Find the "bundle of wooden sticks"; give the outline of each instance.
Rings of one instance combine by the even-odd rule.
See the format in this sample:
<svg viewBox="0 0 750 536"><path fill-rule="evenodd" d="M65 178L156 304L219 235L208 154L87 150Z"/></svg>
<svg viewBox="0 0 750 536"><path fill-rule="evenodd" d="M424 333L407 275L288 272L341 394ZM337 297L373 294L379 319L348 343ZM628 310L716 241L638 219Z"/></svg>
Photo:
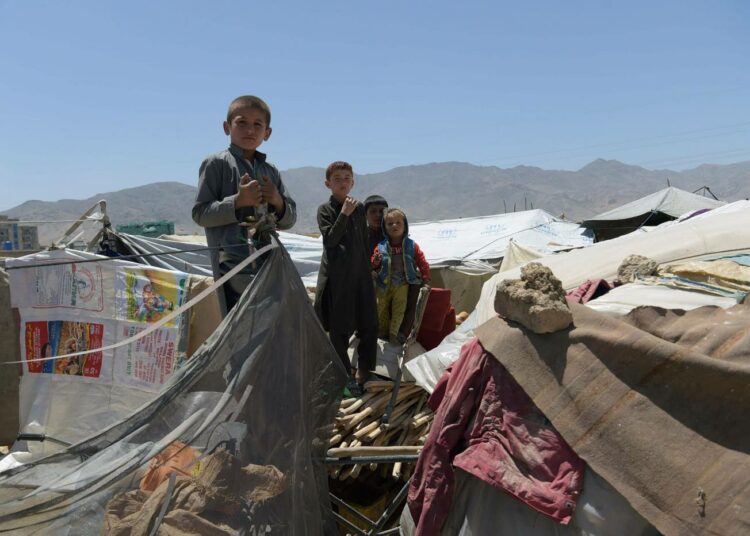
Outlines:
<svg viewBox="0 0 750 536"><path fill-rule="evenodd" d="M350 398L342 400L329 445L331 449L329 455L354 457L386 452L391 455L416 453L425 441L433 419L433 413L426 403L429 394L413 383L402 383L399 390L388 422L384 424L382 419L387 410L394 384L390 381L373 381L366 384L364 394L358 398ZM339 480L356 479L364 467L360 464L344 466L333 466L330 471L330 476ZM395 463L379 464L384 477L389 471L394 478L408 478L414 464ZM364 465L373 471L378 470L378 464L372 463ZM386 450L377 447L392 447Z"/></svg>

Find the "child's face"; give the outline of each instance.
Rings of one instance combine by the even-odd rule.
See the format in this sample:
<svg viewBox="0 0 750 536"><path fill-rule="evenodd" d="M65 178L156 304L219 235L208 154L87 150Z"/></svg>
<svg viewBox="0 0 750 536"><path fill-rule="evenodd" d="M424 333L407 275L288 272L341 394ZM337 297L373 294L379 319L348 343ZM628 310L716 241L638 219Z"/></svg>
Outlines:
<svg viewBox="0 0 750 536"><path fill-rule="evenodd" d="M373 204L368 206L366 213L368 225L371 229L377 230L381 228L382 217L384 212L385 206L381 204Z"/></svg>
<svg viewBox="0 0 750 536"><path fill-rule="evenodd" d="M344 169L336 169L325 182L326 187L330 189L334 198L342 202L348 196L352 189L354 184L353 176L351 171Z"/></svg>
<svg viewBox="0 0 750 536"><path fill-rule="evenodd" d="M404 219L400 213L389 213L385 219L385 226L388 237L393 241L399 240L404 236L405 224Z"/></svg>
<svg viewBox="0 0 750 536"><path fill-rule="evenodd" d="M231 123L224 121L224 132L230 136L231 142L247 152L253 152L265 141L271 136L271 128L267 125L266 116L263 111L253 108L240 108L233 117Z"/></svg>

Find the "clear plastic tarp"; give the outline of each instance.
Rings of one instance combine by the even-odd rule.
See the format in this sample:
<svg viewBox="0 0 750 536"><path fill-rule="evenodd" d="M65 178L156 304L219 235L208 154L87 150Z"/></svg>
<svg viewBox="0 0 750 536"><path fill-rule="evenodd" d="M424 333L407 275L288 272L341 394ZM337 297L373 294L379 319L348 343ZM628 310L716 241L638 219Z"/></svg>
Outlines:
<svg viewBox="0 0 750 536"><path fill-rule="evenodd" d="M75 535L86 534L133 535L264 534L314 535L335 532L330 513L324 456L346 374L318 321L290 257L282 247L271 250L264 265L240 301L205 343L161 386L154 396L124 417L107 424L82 441L51 454L38 455L0 473L0 534Z"/></svg>

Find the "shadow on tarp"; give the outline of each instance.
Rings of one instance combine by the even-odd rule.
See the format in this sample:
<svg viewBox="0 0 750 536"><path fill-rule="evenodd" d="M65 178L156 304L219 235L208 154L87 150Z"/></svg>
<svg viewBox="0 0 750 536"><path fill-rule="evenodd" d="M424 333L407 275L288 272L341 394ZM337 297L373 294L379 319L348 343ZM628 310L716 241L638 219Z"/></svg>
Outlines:
<svg viewBox="0 0 750 536"><path fill-rule="evenodd" d="M328 502L327 473L322 461L327 449L330 430L345 382L345 373L313 311L304 288L288 254L282 247L270 251L263 267L238 304L185 365L171 378L149 403L98 434L60 452L0 473L0 533L49 534L100 534L107 503L118 494L135 489L150 460L176 439L204 453L220 444L232 448L242 464L273 465L283 472L287 485L284 492L269 500L242 523L248 534L259 527L269 534L312 535L335 532ZM213 385L216 391L194 391L195 386Z"/></svg>

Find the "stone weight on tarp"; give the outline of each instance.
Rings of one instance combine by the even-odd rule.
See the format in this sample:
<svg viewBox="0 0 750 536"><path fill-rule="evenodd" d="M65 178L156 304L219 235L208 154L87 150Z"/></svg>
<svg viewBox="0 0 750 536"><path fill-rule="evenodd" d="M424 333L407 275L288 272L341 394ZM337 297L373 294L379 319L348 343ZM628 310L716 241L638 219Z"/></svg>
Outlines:
<svg viewBox="0 0 750 536"><path fill-rule="evenodd" d="M538 263L530 263L521 269L521 279L505 280L498 284L495 299L495 311L505 318L520 323L536 333L551 333L568 327L572 323L572 318L561 283L548 268Z"/></svg>

